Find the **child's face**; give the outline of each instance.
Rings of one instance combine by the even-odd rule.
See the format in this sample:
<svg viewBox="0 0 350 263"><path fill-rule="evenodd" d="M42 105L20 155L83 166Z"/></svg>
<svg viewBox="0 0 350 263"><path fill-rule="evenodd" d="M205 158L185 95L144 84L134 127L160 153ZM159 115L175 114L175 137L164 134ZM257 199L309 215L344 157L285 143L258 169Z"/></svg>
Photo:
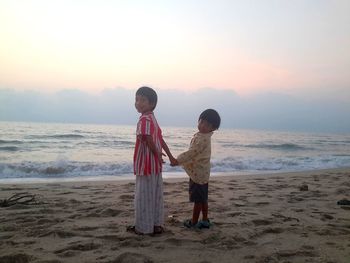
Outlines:
<svg viewBox="0 0 350 263"><path fill-rule="evenodd" d="M205 120L201 119L199 119L198 124L198 128L199 132L204 133L209 133L215 130L211 124Z"/></svg>
<svg viewBox="0 0 350 263"><path fill-rule="evenodd" d="M151 104L147 97L140 95L136 95L135 102L135 107L139 113L144 113L153 111L154 105L152 102Z"/></svg>

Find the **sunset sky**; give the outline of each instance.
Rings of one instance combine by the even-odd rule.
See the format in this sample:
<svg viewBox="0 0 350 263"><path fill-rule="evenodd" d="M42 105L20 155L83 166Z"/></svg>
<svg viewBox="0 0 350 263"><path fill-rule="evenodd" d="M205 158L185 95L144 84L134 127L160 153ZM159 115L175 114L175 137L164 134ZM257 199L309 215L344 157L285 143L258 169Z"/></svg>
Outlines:
<svg viewBox="0 0 350 263"><path fill-rule="evenodd" d="M21 90L56 91L64 89L78 89L86 92L97 93L107 88L122 87L132 90L141 85L149 85L158 89L173 89L192 91L207 87L232 90L243 96L265 92L277 92L309 96L322 95L350 101L350 80L349 76L350 62L350 0L295 0L262 0L250 1L223 0L131 1L41 0L0 0L0 88Z"/></svg>

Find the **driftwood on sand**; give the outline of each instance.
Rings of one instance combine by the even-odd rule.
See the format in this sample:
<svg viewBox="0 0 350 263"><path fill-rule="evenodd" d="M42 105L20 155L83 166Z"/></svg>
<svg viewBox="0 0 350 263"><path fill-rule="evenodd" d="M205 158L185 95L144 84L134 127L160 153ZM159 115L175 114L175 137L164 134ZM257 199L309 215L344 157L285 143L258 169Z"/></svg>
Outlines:
<svg viewBox="0 0 350 263"><path fill-rule="evenodd" d="M37 195L28 193L29 192L23 192L21 193L16 193L9 198L1 200L0 201L0 207L9 207L17 204L28 205L33 205L41 203L36 199Z"/></svg>

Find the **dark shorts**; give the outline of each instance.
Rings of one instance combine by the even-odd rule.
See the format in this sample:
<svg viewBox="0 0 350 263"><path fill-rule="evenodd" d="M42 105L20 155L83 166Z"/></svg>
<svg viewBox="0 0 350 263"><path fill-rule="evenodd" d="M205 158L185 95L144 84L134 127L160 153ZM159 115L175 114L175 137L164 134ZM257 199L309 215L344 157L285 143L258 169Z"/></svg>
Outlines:
<svg viewBox="0 0 350 263"><path fill-rule="evenodd" d="M208 183L206 184L200 184L194 183L190 178L189 185L189 198L190 202L199 203L206 203L208 200Z"/></svg>

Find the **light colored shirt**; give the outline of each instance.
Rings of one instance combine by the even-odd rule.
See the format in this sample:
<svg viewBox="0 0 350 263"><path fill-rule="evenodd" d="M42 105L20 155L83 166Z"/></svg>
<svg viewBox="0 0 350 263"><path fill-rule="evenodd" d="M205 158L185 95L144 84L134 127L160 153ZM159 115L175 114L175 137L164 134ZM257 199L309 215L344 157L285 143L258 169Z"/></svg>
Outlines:
<svg viewBox="0 0 350 263"><path fill-rule="evenodd" d="M162 147L162 132L152 111L141 115L138 122L137 126L136 135L136 142L134 152L134 175L145 175L158 174L162 172L162 165L157 155L155 155L149 147L146 142L145 136L150 135L158 151L161 151Z"/></svg>
<svg viewBox="0 0 350 263"><path fill-rule="evenodd" d="M203 133L197 132L192 139L190 145L189 150L185 152L180 154L177 158L178 163L183 166L186 172L193 181L198 184L205 184L209 182L210 170L211 164L210 166L211 148L211 137L214 132L207 133Z"/></svg>

